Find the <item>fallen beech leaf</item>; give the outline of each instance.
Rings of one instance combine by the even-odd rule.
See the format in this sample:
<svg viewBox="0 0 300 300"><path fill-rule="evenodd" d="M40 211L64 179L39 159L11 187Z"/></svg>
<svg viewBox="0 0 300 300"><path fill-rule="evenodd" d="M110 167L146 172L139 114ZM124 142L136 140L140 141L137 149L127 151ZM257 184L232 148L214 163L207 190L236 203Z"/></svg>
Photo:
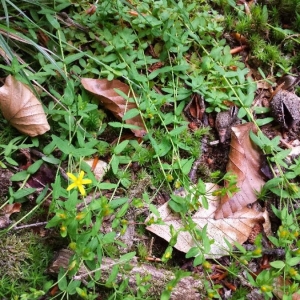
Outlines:
<svg viewBox="0 0 300 300"><path fill-rule="evenodd" d="M100 181L108 170L109 168L108 164L104 161L100 160L98 160L95 165L94 163L94 159L88 159L83 161L88 164L90 167L95 176L96 179Z"/></svg>
<svg viewBox="0 0 300 300"><path fill-rule="evenodd" d="M228 242L232 244L236 241L241 244L246 241L254 226L258 223L263 224L266 233L270 235L270 225L267 211L261 212L246 207L225 219L215 220L214 215L220 201L219 197L215 196L208 196L208 209L200 208L192 217L193 221L197 224L197 228L201 229L207 224L207 234L209 238L214 240L209 253L204 257L209 258L217 258L228 254L228 246L224 240L225 237ZM170 225L173 225L174 229L177 230L185 227L179 215L173 214L167 202L158 209L163 222L167 225L160 225L154 224L145 228L169 242L171 237L170 230ZM181 231L178 236L177 242L175 248L185 253L189 251L191 247L196 246L192 237L187 231ZM211 183L206 183L206 190L212 192L218 189L219 187ZM151 214L146 221L152 217L156 218L156 215Z"/></svg>
<svg viewBox="0 0 300 300"><path fill-rule="evenodd" d="M22 133L26 134L32 137L43 134L50 129L50 127L47 121L45 113L41 104L29 88L24 84L16 80L13 76L9 75L6 79L5 83L0 89L0 105L3 115L11 124Z"/></svg>
<svg viewBox="0 0 300 300"><path fill-rule="evenodd" d="M227 165L227 171L237 175L237 186L240 190L231 197L227 195L221 198L221 203L215 214L215 219L226 218L247 206L247 205L256 201L256 196L255 192L260 190L265 183L260 173L261 158L261 154L252 142L249 135L250 131L255 131L255 127L253 123L246 123L244 124L232 127L231 146L229 156L229 161Z"/></svg>
<svg viewBox="0 0 300 300"><path fill-rule="evenodd" d="M10 223L11 222L9 218L10 218L10 215L16 212L20 212L21 206L21 204L19 203L16 203L12 204L8 204L3 207L0 211L0 229L7 227Z"/></svg>
<svg viewBox="0 0 300 300"><path fill-rule="evenodd" d="M82 78L81 82L84 88L95 95L96 97L104 107L112 112L117 119L122 119L126 112L137 107L135 103L129 102L117 93L116 90L119 90L130 97L134 97L128 85L118 80L109 81L106 79L100 79ZM140 115L136 115L135 117L125 120L126 123L140 127L142 129L131 129L134 133L136 137L143 137L146 133L145 127Z"/></svg>

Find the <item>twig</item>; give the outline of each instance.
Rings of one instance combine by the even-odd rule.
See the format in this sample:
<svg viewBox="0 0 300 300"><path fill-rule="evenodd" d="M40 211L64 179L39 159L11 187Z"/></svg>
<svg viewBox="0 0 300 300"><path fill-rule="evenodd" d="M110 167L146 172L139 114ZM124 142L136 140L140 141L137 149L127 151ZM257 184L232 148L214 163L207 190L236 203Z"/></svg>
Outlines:
<svg viewBox="0 0 300 300"><path fill-rule="evenodd" d="M46 225L48 222L39 222L37 223L24 225L16 227L12 227L13 230L18 230L26 228L37 227Z"/></svg>
<svg viewBox="0 0 300 300"><path fill-rule="evenodd" d="M284 249L276 248L263 248L262 251L263 254L270 255L275 255L277 257L284 257L285 255L285 251ZM248 251L253 251L257 248L256 247L255 245L251 245L247 244L242 246Z"/></svg>

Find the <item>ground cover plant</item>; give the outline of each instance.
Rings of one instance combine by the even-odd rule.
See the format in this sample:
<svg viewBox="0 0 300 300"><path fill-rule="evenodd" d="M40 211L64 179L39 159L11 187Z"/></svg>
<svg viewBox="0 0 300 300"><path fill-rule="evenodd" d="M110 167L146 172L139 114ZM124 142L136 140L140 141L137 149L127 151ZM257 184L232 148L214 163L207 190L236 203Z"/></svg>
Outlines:
<svg viewBox="0 0 300 300"><path fill-rule="evenodd" d="M28 1L15 2L2 0L0 27L1 84L0 91L0 159L0 222L1 248L0 297L6 299L298 299L300 278L299 205L299 130L300 111L299 90L300 5L297 0L241 1L226 0L176 1L171 0L147 1Z"/></svg>

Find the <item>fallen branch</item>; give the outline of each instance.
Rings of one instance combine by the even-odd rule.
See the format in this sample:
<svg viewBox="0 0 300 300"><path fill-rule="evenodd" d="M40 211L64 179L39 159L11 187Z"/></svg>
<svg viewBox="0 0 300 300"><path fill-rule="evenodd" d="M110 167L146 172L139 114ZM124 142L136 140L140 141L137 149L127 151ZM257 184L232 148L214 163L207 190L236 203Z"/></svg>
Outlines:
<svg viewBox="0 0 300 300"><path fill-rule="evenodd" d="M120 284L125 278L129 278L129 286L134 292L137 288L136 283L136 275L138 274L142 277L148 275L152 275L149 283L151 286L147 294L147 296L159 299L167 284L171 280L175 278L174 273L171 271L156 267L150 264L142 263L138 262L137 257L130 262L132 267L131 271L124 276L120 272L116 279L116 283ZM182 279L181 280L174 289L171 296L171 300L198 300L206 298L203 285L201 279L194 279L191 275ZM49 272L56 275L61 267L67 269L69 264L69 260L73 253L67 249L62 249L55 260L48 269ZM113 266L120 263L119 261L108 258L103 258L100 269L101 273L100 283L105 283L109 277ZM87 277L93 274L94 271L89 271L85 266L81 266L74 279L80 280L84 283Z"/></svg>

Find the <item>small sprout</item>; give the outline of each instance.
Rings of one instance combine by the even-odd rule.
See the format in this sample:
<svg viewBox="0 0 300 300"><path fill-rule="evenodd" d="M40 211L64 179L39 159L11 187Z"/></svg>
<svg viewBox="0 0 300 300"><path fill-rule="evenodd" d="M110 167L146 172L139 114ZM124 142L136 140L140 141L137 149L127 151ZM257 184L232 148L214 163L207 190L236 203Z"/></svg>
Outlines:
<svg viewBox="0 0 300 300"><path fill-rule="evenodd" d="M167 174L166 176L166 180L169 182L172 182L174 179L172 175L171 174Z"/></svg>
<svg viewBox="0 0 300 300"><path fill-rule="evenodd" d="M80 212L76 215L75 219L78 221L82 220L85 216L85 213L81 212Z"/></svg>
<svg viewBox="0 0 300 300"><path fill-rule="evenodd" d="M204 261L202 265L205 270L207 271L211 270L212 266L211 263L207 262L209 261Z"/></svg>
<svg viewBox="0 0 300 300"><path fill-rule="evenodd" d="M254 250L253 250L252 254L255 256L260 256L262 253L262 248L260 247L258 247Z"/></svg>
<svg viewBox="0 0 300 300"><path fill-rule="evenodd" d="M69 245L69 248L74 251L76 250L77 244L75 242L71 242Z"/></svg>
<svg viewBox="0 0 300 300"><path fill-rule="evenodd" d="M267 293L272 291L273 289L273 287L269 285L263 285L261 286L261 290L263 293Z"/></svg>

